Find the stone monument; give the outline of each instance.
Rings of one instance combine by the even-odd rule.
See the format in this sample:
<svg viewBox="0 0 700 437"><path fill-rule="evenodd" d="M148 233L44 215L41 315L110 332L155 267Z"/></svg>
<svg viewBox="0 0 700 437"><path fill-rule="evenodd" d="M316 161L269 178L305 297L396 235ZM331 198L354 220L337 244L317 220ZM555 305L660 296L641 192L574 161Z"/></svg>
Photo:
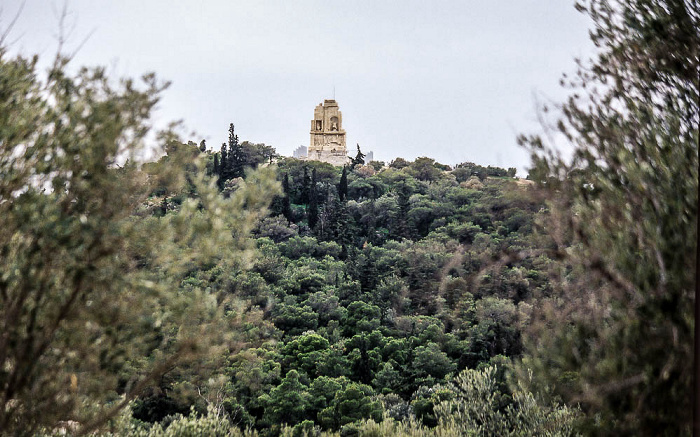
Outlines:
<svg viewBox="0 0 700 437"><path fill-rule="evenodd" d="M314 112L314 118L311 122L310 141L306 159L326 162L338 166L346 165L350 159L347 155L345 131L342 127L342 114L339 110L337 102L333 99L326 99L323 103L316 106Z"/></svg>

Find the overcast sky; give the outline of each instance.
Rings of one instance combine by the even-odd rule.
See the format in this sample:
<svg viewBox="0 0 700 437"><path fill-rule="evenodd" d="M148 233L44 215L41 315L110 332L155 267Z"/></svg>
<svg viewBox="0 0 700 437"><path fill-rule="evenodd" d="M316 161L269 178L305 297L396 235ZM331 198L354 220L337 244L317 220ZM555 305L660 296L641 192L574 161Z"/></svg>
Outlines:
<svg viewBox="0 0 700 437"><path fill-rule="evenodd" d="M113 76L138 76L151 70L172 83L159 106L158 121L163 126L166 120L183 119L189 131L197 131L192 140L206 139L208 146L218 148L227 137L228 124L233 121L240 139L269 144L286 156L300 145L308 146L310 122L315 106L334 94L342 112L349 153L353 154L357 142L364 152L374 151L375 159L389 161L398 156L411 160L426 155L448 165L466 161L517 168L522 176L529 162L528 154L516 145L516 134L536 129L536 98L560 101L567 95L557 84L562 73L575 71L575 58L589 58L594 51L588 39L589 19L574 10L572 1L555 0L447 1L233 1L75 0L68 2L68 22L73 28L68 46L71 51L90 35L73 60L80 65L106 65ZM24 2L24 8L9 38L15 51L51 58L55 52L58 20L63 3L46 0L3 0L0 27L5 27Z"/></svg>

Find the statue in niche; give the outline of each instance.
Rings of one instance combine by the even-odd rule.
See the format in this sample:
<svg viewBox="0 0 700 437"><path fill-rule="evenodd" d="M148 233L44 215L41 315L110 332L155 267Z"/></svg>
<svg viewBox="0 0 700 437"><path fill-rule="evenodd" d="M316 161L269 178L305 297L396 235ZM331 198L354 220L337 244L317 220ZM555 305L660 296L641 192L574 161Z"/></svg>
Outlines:
<svg viewBox="0 0 700 437"><path fill-rule="evenodd" d="M333 131L337 131L338 129L338 118L336 117L332 117L331 120L331 130Z"/></svg>
<svg viewBox="0 0 700 437"><path fill-rule="evenodd" d="M316 129L320 131L321 129L322 131L322 121L318 120L316 122Z"/></svg>

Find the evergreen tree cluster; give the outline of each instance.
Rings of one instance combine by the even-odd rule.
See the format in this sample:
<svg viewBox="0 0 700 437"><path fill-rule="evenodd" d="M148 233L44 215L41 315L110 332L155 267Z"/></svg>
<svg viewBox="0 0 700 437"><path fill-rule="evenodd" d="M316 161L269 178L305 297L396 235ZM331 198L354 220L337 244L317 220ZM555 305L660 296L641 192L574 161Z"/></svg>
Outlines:
<svg viewBox="0 0 700 437"><path fill-rule="evenodd" d="M242 149L237 136L234 130L234 125L232 122L229 127L228 143L222 143L219 155L218 163L215 167L215 174L218 176L219 186L223 187L226 181L235 178L242 177L244 168Z"/></svg>
<svg viewBox="0 0 700 437"><path fill-rule="evenodd" d="M211 173L217 177L217 181L219 188L223 190L227 181L245 177L245 170L249 168L255 168L262 164L270 164L277 156L275 149L264 144L256 144L245 141L240 144L238 135L235 134L235 128L233 123L230 123L228 133L228 141L222 144L219 153L214 153L212 159L213 163Z"/></svg>

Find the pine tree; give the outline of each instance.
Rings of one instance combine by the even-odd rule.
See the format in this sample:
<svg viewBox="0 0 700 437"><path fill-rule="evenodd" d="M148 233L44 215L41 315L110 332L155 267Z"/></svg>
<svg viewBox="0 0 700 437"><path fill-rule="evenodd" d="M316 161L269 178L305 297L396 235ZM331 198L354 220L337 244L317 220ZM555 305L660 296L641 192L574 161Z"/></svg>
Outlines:
<svg viewBox="0 0 700 437"><path fill-rule="evenodd" d="M366 155L361 152L359 144L357 144L357 152L356 157L352 159L351 164L351 169L353 169L358 165L364 165L365 161L364 159Z"/></svg>
<svg viewBox="0 0 700 437"><path fill-rule="evenodd" d="M219 162L219 157L218 159L219 154L217 153L214 154L214 155L213 174L218 176L219 174L220 167Z"/></svg>

